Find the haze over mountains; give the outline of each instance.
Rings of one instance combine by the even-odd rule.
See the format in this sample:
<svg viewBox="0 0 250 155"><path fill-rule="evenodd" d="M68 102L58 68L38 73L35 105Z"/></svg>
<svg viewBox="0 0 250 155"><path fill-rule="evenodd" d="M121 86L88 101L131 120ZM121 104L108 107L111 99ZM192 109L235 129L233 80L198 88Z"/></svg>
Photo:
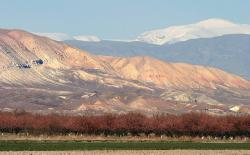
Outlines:
<svg viewBox="0 0 250 155"><path fill-rule="evenodd" d="M33 33L38 35L41 36L47 37L49 38L57 41L72 40L84 41L89 42L98 42L102 40L96 36L90 35L83 35L71 36L67 34L63 33Z"/></svg>
<svg viewBox="0 0 250 155"><path fill-rule="evenodd" d="M137 111L149 114L157 113L161 112L166 113L180 113L192 111L206 111L212 113L221 114L237 112L249 113L250 93L250 82L238 76L230 74L222 70L210 67L197 66L183 63L169 63L153 58L145 56L140 56L127 58L108 56L95 55L68 45L62 42L58 42L23 31L19 30L0 30L0 66L1 70L0 75L0 109L5 111L7 110L22 109L35 112L60 112L78 114L112 112L121 113L131 111Z"/></svg>

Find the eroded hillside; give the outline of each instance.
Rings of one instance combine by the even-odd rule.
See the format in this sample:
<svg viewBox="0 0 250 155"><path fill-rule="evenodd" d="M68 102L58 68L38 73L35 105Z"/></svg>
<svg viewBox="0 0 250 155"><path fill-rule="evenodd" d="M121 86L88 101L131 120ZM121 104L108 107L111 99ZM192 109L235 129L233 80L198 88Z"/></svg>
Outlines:
<svg viewBox="0 0 250 155"><path fill-rule="evenodd" d="M20 109L37 112L60 112L77 114L92 113L114 112L118 113L132 111L146 112L150 114L161 112L168 113L181 113L191 111L204 111L221 114L238 112L249 113L250 95L250 82L238 76L232 75L221 70L214 68L175 63L167 63L148 57L121 58L117 57L98 56L69 46L63 43L54 41L44 37L37 36L27 32L19 30L0 30L0 106L1 110L6 111Z"/></svg>

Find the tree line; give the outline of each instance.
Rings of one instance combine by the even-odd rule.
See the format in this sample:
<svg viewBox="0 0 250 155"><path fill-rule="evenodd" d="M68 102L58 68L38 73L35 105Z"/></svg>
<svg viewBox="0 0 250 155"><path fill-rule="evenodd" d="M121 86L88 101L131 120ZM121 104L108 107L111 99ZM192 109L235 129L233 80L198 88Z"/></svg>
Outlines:
<svg viewBox="0 0 250 155"><path fill-rule="evenodd" d="M160 115L148 116L139 113L117 114L107 114L95 116L66 116L49 114L51 115L43 115L27 113L16 113L0 112L0 132L7 133L27 133L35 135L43 134L54 135L65 135L70 133L77 134L102 135L115 135L120 136L145 134L146 135L153 134L157 135L176 136L216 136L220 137L239 136L245 136L250 137L250 115L232 116L234 115L222 116L216 116L203 113L188 113L180 115L170 115L164 114Z"/></svg>

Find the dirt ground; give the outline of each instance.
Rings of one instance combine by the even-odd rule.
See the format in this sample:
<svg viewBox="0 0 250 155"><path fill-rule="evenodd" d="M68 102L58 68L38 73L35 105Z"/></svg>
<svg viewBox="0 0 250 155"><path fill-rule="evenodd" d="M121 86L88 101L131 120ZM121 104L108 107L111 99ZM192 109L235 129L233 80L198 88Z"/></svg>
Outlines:
<svg viewBox="0 0 250 155"><path fill-rule="evenodd" d="M150 150L130 151L121 151L117 150L119 151L51 151L38 151L10 152L0 152L0 155L250 155L250 150Z"/></svg>

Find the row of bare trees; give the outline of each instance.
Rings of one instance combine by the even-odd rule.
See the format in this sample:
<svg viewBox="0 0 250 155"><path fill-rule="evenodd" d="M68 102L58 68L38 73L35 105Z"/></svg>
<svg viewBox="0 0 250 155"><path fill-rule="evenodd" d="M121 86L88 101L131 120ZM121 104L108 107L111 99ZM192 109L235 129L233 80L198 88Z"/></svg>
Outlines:
<svg viewBox="0 0 250 155"><path fill-rule="evenodd" d="M151 134L173 136L222 136L250 136L250 115L234 116L213 116L201 113L191 113L180 115L157 115L150 117L136 113L131 113L118 115L112 114L107 114L99 116L71 116L49 115L38 115L27 113L18 114L14 113L6 113L2 112L0 115L0 132L17 133L44 134L70 134L68 133L98 135L102 134L107 135L117 135L121 136L130 134L134 135L145 134Z"/></svg>

